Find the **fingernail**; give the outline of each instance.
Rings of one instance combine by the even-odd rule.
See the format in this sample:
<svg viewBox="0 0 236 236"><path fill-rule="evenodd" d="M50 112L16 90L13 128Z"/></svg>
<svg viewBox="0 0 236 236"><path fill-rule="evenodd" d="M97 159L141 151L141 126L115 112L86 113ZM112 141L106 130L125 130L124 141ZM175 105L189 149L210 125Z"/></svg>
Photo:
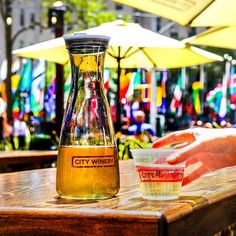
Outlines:
<svg viewBox="0 0 236 236"><path fill-rule="evenodd" d="M167 162L171 164L171 163L175 163L178 157L178 154L174 154L170 155L167 159Z"/></svg>

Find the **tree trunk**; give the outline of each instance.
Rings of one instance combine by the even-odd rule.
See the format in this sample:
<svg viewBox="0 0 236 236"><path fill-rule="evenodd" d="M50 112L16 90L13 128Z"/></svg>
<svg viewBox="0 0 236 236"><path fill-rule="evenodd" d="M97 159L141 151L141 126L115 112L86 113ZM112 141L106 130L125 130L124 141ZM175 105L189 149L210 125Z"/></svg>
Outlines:
<svg viewBox="0 0 236 236"><path fill-rule="evenodd" d="M7 60L7 69L6 86L7 104L7 114L8 122L12 123L12 90L11 79L12 71L11 73L12 61L12 42L11 38L12 30L12 26L11 24L7 24L5 20L4 24L5 26L5 47L6 45L5 57ZM7 7L9 7L11 5L11 1L7 1L6 6Z"/></svg>
<svg viewBox="0 0 236 236"><path fill-rule="evenodd" d="M11 82L12 70L11 72L12 67L13 59L12 53L13 45L17 37L22 33L27 30L31 29L31 27L37 25L41 27L42 28L46 28L39 22L34 22L31 24L25 27L23 27L19 30L13 35L12 32L12 22L7 22L8 17L12 18L12 4L13 0L4 0L6 1L0 2L0 13L3 20L5 31L5 57L7 60L7 70L6 85L7 105L7 114L8 122L12 123L13 119L12 109L13 105L12 92L12 86Z"/></svg>
<svg viewBox="0 0 236 236"><path fill-rule="evenodd" d="M7 36L7 33L6 35L6 49L7 67L7 72L6 85L7 103L7 117L9 122L11 122L13 117L12 116L12 93L11 76L12 56L11 54L12 48L11 42L10 44L9 41L10 40Z"/></svg>

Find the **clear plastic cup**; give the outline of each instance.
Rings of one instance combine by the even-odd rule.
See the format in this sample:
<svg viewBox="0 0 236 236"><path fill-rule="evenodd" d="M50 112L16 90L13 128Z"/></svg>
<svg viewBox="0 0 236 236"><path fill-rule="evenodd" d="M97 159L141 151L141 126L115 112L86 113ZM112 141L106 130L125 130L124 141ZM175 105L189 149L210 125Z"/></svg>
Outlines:
<svg viewBox="0 0 236 236"><path fill-rule="evenodd" d="M175 149L160 149L153 148L149 149L130 149L134 160L136 171L139 181L142 196L144 199L155 200L171 200L176 199L179 197L181 190L182 182L184 174L185 163L173 165L168 164L166 160L169 156L179 151Z"/></svg>

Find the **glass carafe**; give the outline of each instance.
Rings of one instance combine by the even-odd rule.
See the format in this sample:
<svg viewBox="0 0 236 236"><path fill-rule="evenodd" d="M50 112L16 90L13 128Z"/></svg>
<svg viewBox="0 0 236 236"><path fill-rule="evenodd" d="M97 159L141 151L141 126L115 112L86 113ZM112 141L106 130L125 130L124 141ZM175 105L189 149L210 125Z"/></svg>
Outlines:
<svg viewBox="0 0 236 236"><path fill-rule="evenodd" d="M57 167L57 179L56 186L58 194L67 198L90 199L98 199L109 198L115 195L119 190L119 172L118 157L113 126L108 102L105 93L103 81L104 57L110 37L94 35L76 34L64 35L64 39L67 47L70 58L72 75L72 82L62 124L58 154Z"/></svg>

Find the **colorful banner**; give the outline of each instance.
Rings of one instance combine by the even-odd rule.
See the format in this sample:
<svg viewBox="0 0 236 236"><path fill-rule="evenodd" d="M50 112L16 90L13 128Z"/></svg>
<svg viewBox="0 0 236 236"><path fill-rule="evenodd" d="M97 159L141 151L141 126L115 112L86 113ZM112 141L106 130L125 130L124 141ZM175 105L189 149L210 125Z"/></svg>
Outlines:
<svg viewBox="0 0 236 236"><path fill-rule="evenodd" d="M203 83L200 81L195 81L195 83L194 81L192 85L193 95L193 103L195 110L195 111L197 115L201 114L202 108L201 109L201 104L200 93L203 88Z"/></svg>
<svg viewBox="0 0 236 236"><path fill-rule="evenodd" d="M26 113L30 112L30 98L32 79L32 63L30 59L26 59L24 60L23 61L23 65L22 69L20 73L20 81L19 81L17 90L15 94L13 105L13 113L14 117L18 116L19 112L23 114Z"/></svg>
<svg viewBox="0 0 236 236"><path fill-rule="evenodd" d="M182 92L183 86L183 82L184 78L183 77L183 73L181 73L178 78L177 83L174 90L174 95L170 105L170 111L174 113L177 113L178 109L179 108L181 104Z"/></svg>
<svg viewBox="0 0 236 236"><path fill-rule="evenodd" d="M158 72L156 76L157 78L157 102L158 112L161 113L165 114L167 111L167 103L166 84L168 78L168 74L167 70L163 70L162 72Z"/></svg>
<svg viewBox="0 0 236 236"><path fill-rule="evenodd" d="M39 116L41 111L43 111L44 107L44 93L46 81L45 72L46 69L45 62L44 60L39 60L35 67L33 69L33 77L31 87L31 91L30 102L31 110L35 116Z"/></svg>
<svg viewBox="0 0 236 236"><path fill-rule="evenodd" d="M48 88L46 93L45 94L45 99L44 103L45 109L45 116L47 120L51 120L55 119L56 115L56 96L55 98L56 90L56 78L53 78Z"/></svg>

